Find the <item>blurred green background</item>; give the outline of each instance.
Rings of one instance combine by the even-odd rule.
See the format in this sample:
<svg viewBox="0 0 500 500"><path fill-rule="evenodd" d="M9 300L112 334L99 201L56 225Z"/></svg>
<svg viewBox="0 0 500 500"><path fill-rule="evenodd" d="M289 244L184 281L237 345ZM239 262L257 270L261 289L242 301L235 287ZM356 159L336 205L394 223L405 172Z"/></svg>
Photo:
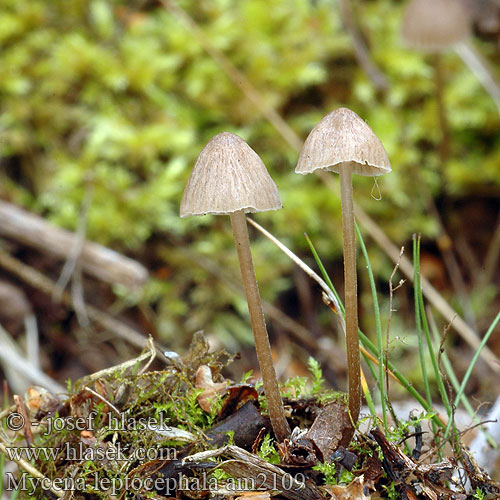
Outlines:
<svg viewBox="0 0 500 500"><path fill-rule="evenodd" d="M28 209L67 229L76 230L86 195L90 201L86 236L141 261L152 274L141 295L116 287L111 302L131 311L129 319L172 349L184 350L193 332L201 328L229 350L244 349L253 343L244 298L227 285L224 276L238 283L240 278L228 220L223 217L178 218L181 194L197 155L212 136L224 130L239 134L260 154L281 191L284 209L254 217L314 267L303 233L310 235L338 287L342 290L340 199L315 176L300 176L293 173L298 154L266 118L266 110L275 109L302 141L323 115L340 106L350 107L366 120L385 146L394 171L378 179L378 189L370 178L355 178L355 199L398 246L407 245L415 231L423 233L423 269L462 315L464 310L441 259L443 247L454 252L466 288L469 313L480 332L488 325L496 308L498 269L478 286L478 278L494 232L500 206L500 122L497 108L474 75L452 49L441 54L439 63L447 125L446 150L443 154L435 74L435 57L404 46L400 33L405 2L388 0L352 1L350 19L366 45L367 53L383 78L379 86L358 62L344 8L349 3L332 0L206 0L177 2L196 24L201 34L166 3L100 0L2 0L0 7L0 196ZM322 342L337 336L332 315L322 306L320 294L273 244L252 230L253 250L262 296L303 324ZM406 343L394 345L394 351L412 344L411 286L405 286L395 297L397 313L393 315L391 335L407 338ZM476 16L471 41L497 74L500 56L497 32L483 30ZM366 237L381 292L382 307L387 315L387 284L394 264ZM208 45L221 52L258 93L258 106L233 81L206 50ZM370 336L374 335L370 298L362 296L361 324ZM282 346L287 332L270 320L274 343ZM444 239L433 207L437 209L448 237ZM50 341L52 325L42 325L42 334ZM360 272L360 290L367 293L366 277Z"/></svg>

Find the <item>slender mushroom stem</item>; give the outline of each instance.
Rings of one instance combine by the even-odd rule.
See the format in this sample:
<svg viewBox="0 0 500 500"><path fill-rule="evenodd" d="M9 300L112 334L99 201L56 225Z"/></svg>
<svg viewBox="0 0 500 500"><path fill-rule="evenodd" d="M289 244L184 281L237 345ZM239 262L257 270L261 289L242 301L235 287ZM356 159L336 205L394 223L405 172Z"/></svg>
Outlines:
<svg viewBox="0 0 500 500"><path fill-rule="evenodd" d="M353 423L356 424L360 413L361 399L360 358L358 332L357 287L356 254L353 204L352 171L351 166L344 166L340 169L341 200L342 212L343 240L344 268L345 306L346 342L348 367L349 409Z"/></svg>
<svg viewBox="0 0 500 500"><path fill-rule="evenodd" d="M281 443L290 436L290 429L286 419L272 358L270 345L267 331L258 287L251 253L245 213L241 210L230 214L234 238L240 265L249 311L259 365L261 372L272 427L277 440Z"/></svg>

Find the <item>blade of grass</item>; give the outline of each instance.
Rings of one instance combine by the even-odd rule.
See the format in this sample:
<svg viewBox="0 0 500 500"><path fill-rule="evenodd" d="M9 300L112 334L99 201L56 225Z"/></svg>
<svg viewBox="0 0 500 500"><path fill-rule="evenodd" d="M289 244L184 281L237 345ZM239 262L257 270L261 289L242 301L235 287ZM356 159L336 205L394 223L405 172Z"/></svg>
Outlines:
<svg viewBox="0 0 500 500"><path fill-rule="evenodd" d="M330 301L334 304L338 311L344 312L343 305L341 310L340 301L332 284L329 285L295 254L280 241L255 221L247 217L247 221L257 229L271 241L311 278L318 283ZM343 314L338 314L339 319L344 333L345 333L345 324L343 324Z"/></svg>
<svg viewBox="0 0 500 500"><path fill-rule="evenodd" d="M380 311L375 281L371 265L363 238L357 223L355 221L355 229L363 256L365 260L370 286L374 313L376 334L377 338L378 360L378 366L379 370L377 379L380 396L381 407L383 424L385 433L387 434L388 426L386 406L387 396L385 384L384 369L384 344L380 316Z"/></svg>
<svg viewBox="0 0 500 500"><path fill-rule="evenodd" d="M447 377L451 384L454 390L458 393L460 386L459 382L447 353L444 349L440 357ZM462 404L467 412L471 417L473 424L481 424L481 420L477 416L476 412L467 397L465 393L463 393L461 399ZM433 336L433 342L436 350L441 348L441 343L436 324L430 310L427 313L429 321L431 332ZM479 429L483 432L487 441L492 448L499 449L497 444L489 432L481 425L479 425Z"/></svg>
<svg viewBox="0 0 500 500"><path fill-rule="evenodd" d="M303 233L309 246L312 254L325 281L332 292L335 296L338 302L341 313L345 315L345 309L343 304L338 293L331 280L317 252L314 246L307 233Z"/></svg>
<svg viewBox="0 0 500 500"><path fill-rule="evenodd" d="M375 424L378 420L375 406L374 405L372 396L367 383L366 378L362 369L361 370L361 384L363 393L372 417ZM371 363L367 362L370 369L371 367ZM365 357L365 362L367 361Z"/></svg>
<svg viewBox="0 0 500 500"><path fill-rule="evenodd" d="M338 314L339 311L344 311L343 303L335 298L334 291L335 289L316 251L313 253L320 269L323 269L325 280L321 279L318 275L297 256L292 252L281 242L253 220L246 218L250 223L275 244L293 261L303 270L308 269L307 274L319 284L327 296L331 301L330 307L339 319L343 319L342 314ZM387 365L391 373L408 393L428 412L432 413L434 410L405 377L397 369L392 362L388 361ZM368 351L377 359L379 358L379 353L377 348L363 332L359 329L358 333L362 346ZM432 418L440 427L445 428L446 424L436 412ZM328 280L333 288L328 288ZM334 300L331 300L332 296Z"/></svg>
<svg viewBox="0 0 500 500"><path fill-rule="evenodd" d="M415 315L416 327L417 331L418 347L420 365L426 398L430 406L432 406L432 400L431 391L429 383L425 358L422 325L422 321L420 307L419 290L421 289L420 278L420 236L413 235L413 262L414 274L413 278L414 284L414 293Z"/></svg>
<svg viewBox="0 0 500 500"><path fill-rule="evenodd" d="M496 326L500 320L500 310L499 312L491 324L484 336L469 365L455 398L454 402L454 406L457 406L464 392L473 370L483 348L486 344L493 332ZM446 427L445 432L443 436L443 440L446 440L449 434L451 427L451 420Z"/></svg>
<svg viewBox="0 0 500 500"><path fill-rule="evenodd" d="M415 289L417 290L420 315L427 345L433 369L441 399L446 409L449 420L454 426L453 419L453 411L451 407L449 399L439 368L435 352L434 351L425 309L422 290L419 285L418 289L415 285ZM417 253L418 259L420 259L420 236L416 239ZM420 286L420 271L418 266L418 280Z"/></svg>
<svg viewBox="0 0 500 500"><path fill-rule="evenodd" d="M406 391L415 399L417 400L426 411L431 413L434 412L432 405L427 402L404 376L397 369L392 362L388 360L386 369L388 368L392 374ZM367 350L378 360L380 356L378 349L368 337L359 329L358 333L362 346ZM330 283L333 288L331 281L321 260L310 239L308 239L308 243L314 250L313 255L324 277L325 282ZM435 414L433 419L440 427L445 428L446 425L439 415ZM340 306L344 311L342 301L339 301Z"/></svg>

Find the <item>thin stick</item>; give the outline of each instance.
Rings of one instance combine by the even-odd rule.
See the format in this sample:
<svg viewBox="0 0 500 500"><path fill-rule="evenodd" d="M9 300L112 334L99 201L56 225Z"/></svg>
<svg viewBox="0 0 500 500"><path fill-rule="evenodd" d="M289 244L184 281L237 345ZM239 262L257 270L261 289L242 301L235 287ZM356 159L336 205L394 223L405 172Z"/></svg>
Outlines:
<svg viewBox="0 0 500 500"><path fill-rule="evenodd" d="M49 223L41 217L0 199L0 234L37 249L56 258L67 259L69 253L75 244L75 234ZM148 276L146 268L141 264L106 247L90 241L84 241L79 260L84 271L103 281L110 283L120 283L134 290L142 287Z"/></svg>
<svg viewBox="0 0 500 500"><path fill-rule="evenodd" d="M495 231L491 240L486 256L484 263L484 269L480 276L478 281L479 287L483 287L490 283L500 256L500 214L499 216Z"/></svg>
<svg viewBox="0 0 500 500"><path fill-rule="evenodd" d="M7 253L0 249L0 266L25 282L51 296L54 291L56 286L54 282L34 269L24 264ZM147 339L146 336L140 333L134 329L92 306L87 304L87 313L90 319L101 326L102 328L111 332L133 345L142 349ZM69 293L63 292L61 300L63 304L70 308L73 308L73 300ZM166 349L156 345L157 353L163 358L163 351Z"/></svg>
<svg viewBox="0 0 500 500"><path fill-rule="evenodd" d="M10 337L0 324L0 340L2 347L0 350L0 360L21 376L26 379L43 387L54 393L65 392L65 388L62 386L15 351L6 341Z"/></svg>
<svg viewBox="0 0 500 500"><path fill-rule="evenodd" d="M455 51L463 61L475 75L493 100L497 107L499 114L500 112L500 86L494 77L485 60L470 42L463 42L455 45Z"/></svg>
<svg viewBox="0 0 500 500"><path fill-rule="evenodd" d="M39 348L39 336L38 327L37 323L36 316L32 314L29 314L24 317L24 321L26 336L26 355L27 359L30 364L37 369L40 369Z"/></svg>
<svg viewBox="0 0 500 500"><path fill-rule="evenodd" d="M250 247L245 212L241 210L230 214L236 248L238 255L248 306L259 366L262 374L264 389L268 405L268 409L274 433L278 442L282 443L290 437L290 429L285 416L284 410L273 362L269 339L265 323Z"/></svg>
<svg viewBox="0 0 500 500"><path fill-rule="evenodd" d="M311 352L315 353L315 357L328 363L334 367L339 361L329 352L332 350L326 350L320 347L316 338L309 330L268 301L262 299L262 304L265 315L270 318L286 330L298 345L306 347ZM220 265L202 255L187 250L182 252L187 255L190 260L198 265L217 278L230 289L239 293L244 294L244 290L240 284L236 282ZM251 219L246 218L249 223Z"/></svg>
<svg viewBox="0 0 500 500"><path fill-rule="evenodd" d="M81 206L78 222L77 229L71 244L67 258L62 270L59 278L56 284L57 288L56 292L53 297L55 301L60 301L60 293L65 289L71 278L76 268L81 256L86 239L88 213L91 205L93 190L86 190Z"/></svg>
<svg viewBox="0 0 500 500"><path fill-rule="evenodd" d="M129 368L135 367L141 362L149 358L147 365L148 367L151 362L156 356L156 352L154 343L152 338L148 337L146 345L148 351L141 354L135 358L126 361L118 365L113 366L99 371L86 376L79 380L79 383L88 384L94 381L116 372L119 371L124 371Z"/></svg>
<svg viewBox="0 0 500 500"><path fill-rule="evenodd" d="M38 470L25 460L21 458L10 457L9 452L9 447L7 442L0 435L0 451L11 460L19 465L19 467L23 469L34 477L42 481L43 487L50 490L53 493L59 498L64 498L65 492L61 490L54 487L52 482L49 478L45 476Z"/></svg>
<svg viewBox="0 0 500 500"><path fill-rule="evenodd" d="M271 241L300 268L321 287L324 292L337 311L336 315L340 324L343 333L345 334L345 324L341 313L342 309L337 299L330 288L322 278L316 273L303 261L280 241L269 232L253 220L247 217L247 221L264 235Z"/></svg>
<svg viewBox="0 0 500 500"><path fill-rule="evenodd" d="M385 350L383 354L385 371L385 383L386 387L385 392L387 396L387 403L395 424L398 425L398 419L389 396L389 372L388 368L389 352L390 326L392 318L393 308L393 299L394 291L402 285L403 280L394 288L392 283L395 275L399 268L400 261L404 253L404 247L401 247L400 256L394 267L389 279L389 308L387 322ZM385 419L383 423L386 423Z"/></svg>
<svg viewBox="0 0 500 500"><path fill-rule="evenodd" d="M121 413L114 405L101 395L88 386L84 386L85 391L86 390L103 402L113 410L118 416L119 416L123 415Z"/></svg>
<svg viewBox="0 0 500 500"><path fill-rule="evenodd" d="M370 56L369 52L363 37L355 23L353 8L350 0L340 0L340 15L343 23L350 37L356 58L361 67L365 72L375 87L379 91L384 91L388 89L388 82L385 76L375 64Z"/></svg>

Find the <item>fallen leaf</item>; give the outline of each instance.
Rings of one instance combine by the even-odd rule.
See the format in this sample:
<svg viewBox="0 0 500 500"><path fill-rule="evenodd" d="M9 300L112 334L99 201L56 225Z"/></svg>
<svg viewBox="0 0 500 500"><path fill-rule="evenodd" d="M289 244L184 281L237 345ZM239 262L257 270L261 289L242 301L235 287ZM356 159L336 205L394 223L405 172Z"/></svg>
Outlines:
<svg viewBox="0 0 500 500"><path fill-rule="evenodd" d="M211 411L217 396L225 391L227 387L227 383L213 383L211 369L207 365L203 365L198 368L195 377L195 388L205 389L197 398L198 403L203 410L207 412Z"/></svg>
<svg viewBox="0 0 500 500"><path fill-rule="evenodd" d="M324 488L335 496L332 497L338 500L370 500L372 497L364 492L364 478L365 477L361 476L354 479L350 484L346 486L332 485L327 486Z"/></svg>

